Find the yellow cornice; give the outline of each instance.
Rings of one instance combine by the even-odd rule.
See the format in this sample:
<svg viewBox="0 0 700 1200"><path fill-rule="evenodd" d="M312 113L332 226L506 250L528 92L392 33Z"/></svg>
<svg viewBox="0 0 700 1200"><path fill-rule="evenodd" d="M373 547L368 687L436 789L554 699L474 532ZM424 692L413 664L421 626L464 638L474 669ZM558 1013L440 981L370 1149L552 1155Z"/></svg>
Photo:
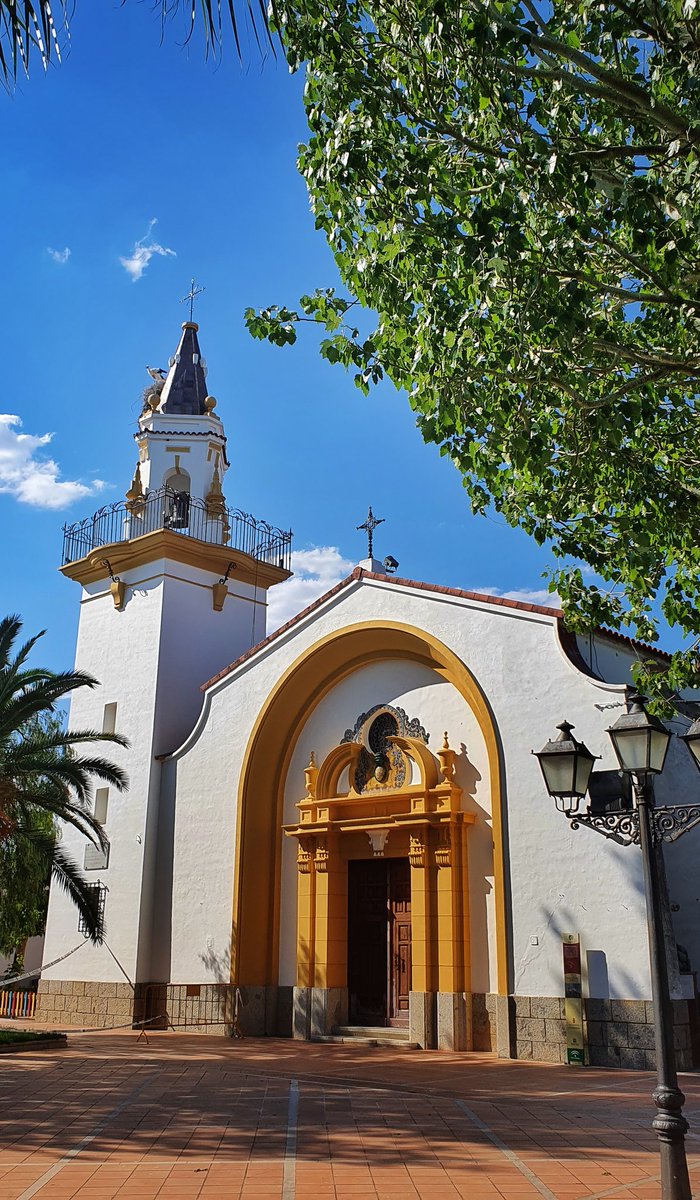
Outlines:
<svg viewBox="0 0 700 1200"><path fill-rule="evenodd" d="M107 578L110 574L119 575L157 559L165 558L223 576L230 563L234 564L233 579L238 582L265 589L288 578L291 573L283 568L257 561L247 554L228 546L203 541L166 530L156 530L131 540L100 546L81 559L73 561L60 568L64 575L85 585ZM104 565L108 560L111 571Z"/></svg>

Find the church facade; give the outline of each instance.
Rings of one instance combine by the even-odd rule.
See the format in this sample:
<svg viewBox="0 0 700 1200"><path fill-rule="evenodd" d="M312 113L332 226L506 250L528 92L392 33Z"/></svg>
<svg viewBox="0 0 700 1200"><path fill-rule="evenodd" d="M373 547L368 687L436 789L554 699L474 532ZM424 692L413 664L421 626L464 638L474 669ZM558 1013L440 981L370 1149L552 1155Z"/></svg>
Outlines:
<svg viewBox="0 0 700 1200"><path fill-rule="evenodd" d="M63 572L83 586L76 665L98 677L101 687L75 696L70 722L126 733L131 749L114 754L130 774L128 793L95 795L110 847L103 856L68 829L64 838L92 876L106 909L106 945L81 944L75 911L60 893L51 893L39 1014L75 1025L117 1025L160 1018L212 1030L318 1039L381 1034L419 1047L488 1050L507 1056L565 1061L573 1018L565 1000L563 945L580 946L583 1048L590 1063L648 1067L653 1047L646 923L638 852L571 826L548 798L533 754L566 718L600 761L608 796L618 778L607 729L625 708L630 669L641 649L628 639L605 631L581 640L565 629L559 610L394 577L373 557L284 627L265 637L266 590L290 576L290 535L225 506L226 441L204 374L195 325L188 321L166 377L148 390L136 437L138 463L125 502L67 530ZM698 830L666 849L669 960L674 978L679 1066L693 1061L693 969L700 965ZM680 742L656 788L659 802L693 798L700 780Z"/></svg>

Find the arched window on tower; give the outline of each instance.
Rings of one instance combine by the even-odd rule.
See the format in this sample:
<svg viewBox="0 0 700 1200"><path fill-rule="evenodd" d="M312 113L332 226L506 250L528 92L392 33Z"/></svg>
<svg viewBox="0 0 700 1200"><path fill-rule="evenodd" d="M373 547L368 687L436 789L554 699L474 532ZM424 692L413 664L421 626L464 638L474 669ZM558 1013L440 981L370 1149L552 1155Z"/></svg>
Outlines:
<svg viewBox="0 0 700 1200"><path fill-rule="evenodd" d="M191 483L189 474L180 467L167 473L164 481L165 495L164 527L172 529L187 529L189 522L190 492Z"/></svg>

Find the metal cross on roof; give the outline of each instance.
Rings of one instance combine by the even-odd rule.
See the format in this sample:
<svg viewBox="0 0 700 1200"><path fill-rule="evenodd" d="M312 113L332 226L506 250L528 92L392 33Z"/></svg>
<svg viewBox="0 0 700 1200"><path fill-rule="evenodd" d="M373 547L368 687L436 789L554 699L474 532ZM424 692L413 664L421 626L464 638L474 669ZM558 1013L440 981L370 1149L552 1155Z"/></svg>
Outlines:
<svg viewBox="0 0 700 1200"><path fill-rule="evenodd" d="M356 527L358 531L363 530L367 532L368 540L368 559L373 558L373 535L374 531L378 525L384 522L384 518L375 518L370 505L368 511L368 515L366 521L362 524Z"/></svg>
<svg viewBox="0 0 700 1200"><path fill-rule="evenodd" d="M195 298L205 290L205 288L198 286L193 278L191 281L191 285L190 290L186 296L182 298L181 303L187 303L189 300L190 308L190 322L193 322L193 307Z"/></svg>

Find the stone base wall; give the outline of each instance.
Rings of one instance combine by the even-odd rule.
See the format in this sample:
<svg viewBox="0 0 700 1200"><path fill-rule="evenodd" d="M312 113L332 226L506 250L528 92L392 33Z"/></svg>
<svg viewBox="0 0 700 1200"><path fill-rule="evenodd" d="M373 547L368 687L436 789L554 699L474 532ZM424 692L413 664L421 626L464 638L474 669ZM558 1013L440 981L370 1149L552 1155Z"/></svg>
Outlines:
<svg viewBox="0 0 700 1200"><path fill-rule="evenodd" d="M411 993L410 1038L425 1048L493 1052L501 1056L555 1063L566 1063L566 1030L563 999L552 997L499 996L481 993L415 993ZM169 1028L232 1036L236 990L229 984L137 984L136 998L129 984L55 980L39 981L35 1019L55 1025L76 1028L118 1028L145 1020L147 1028ZM347 1021L347 989L261 987L240 987L239 1026L243 1035L313 1038ZM649 1000L584 999L584 1041L587 1065L655 1070L653 1006ZM694 1065L689 1008L685 1000L673 1002L677 1069L690 1070Z"/></svg>
<svg viewBox="0 0 700 1200"><path fill-rule="evenodd" d="M590 998L584 1000L584 1042L587 1065L636 1069L655 1070L653 1006L649 1000L609 1000ZM564 1018L564 1000L557 998L515 996L514 1000L515 1012L515 1058L549 1062L566 1063L566 1026ZM673 1001L677 1069L686 1070L693 1067L688 1006L686 1001Z"/></svg>
<svg viewBox="0 0 700 1200"><path fill-rule="evenodd" d="M136 994L129 984L57 980L41 980L38 987L36 1020L54 1025L78 1028L108 1028L127 1027L145 1022L146 1029L179 1029L211 1035L232 1036L235 1006L235 989L229 984L136 984ZM245 1036L292 1036L292 988L244 987L239 990L239 1026Z"/></svg>
<svg viewBox="0 0 700 1200"><path fill-rule="evenodd" d="M584 1003L586 1022L587 1060L591 1065L656 1070L654 1047L653 1004L649 1001L587 999ZM674 1042L677 1070L692 1069L693 1061L688 1001L672 1001L674 1017Z"/></svg>
<svg viewBox="0 0 700 1200"><path fill-rule="evenodd" d="M348 1004L348 992L346 988L337 988L295 987L293 991L292 1012L292 1037L301 1040L311 1040L331 1034L334 1026L347 1024Z"/></svg>
<svg viewBox="0 0 700 1200"><path fill-rule="evenodd" d="M497 1040L497 999L496 994L470 993L468 999L471 1015L471 1047L474 1051L489 1052L496 1050Z"/></svg>
<svg viewBox="0 0 700 1200"><path fill-rule="evenodd" d="M128 983L107 983L86 981L40 980L38 985L37 1004L35 1015L36 1020L57 1025L76 1028L112 1028L131 1025L134 1014L134 992Z"/></svg>

